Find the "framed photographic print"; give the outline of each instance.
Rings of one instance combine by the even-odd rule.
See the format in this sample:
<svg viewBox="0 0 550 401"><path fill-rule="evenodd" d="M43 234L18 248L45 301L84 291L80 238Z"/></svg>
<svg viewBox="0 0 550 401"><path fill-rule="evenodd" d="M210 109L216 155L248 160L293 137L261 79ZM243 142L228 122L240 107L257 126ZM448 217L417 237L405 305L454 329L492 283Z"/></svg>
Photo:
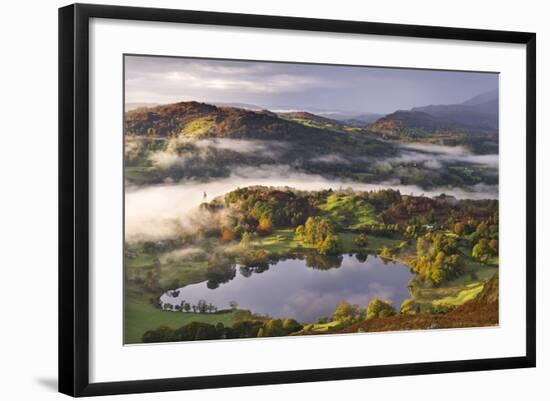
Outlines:
<svg viewBox="0 0 550 401"><path fill-rule="evenodd" d="M535 366L535 33L530 33L175 10L77 4L59 9L59 390L65 394L83 396L530 367Z"/></svg>

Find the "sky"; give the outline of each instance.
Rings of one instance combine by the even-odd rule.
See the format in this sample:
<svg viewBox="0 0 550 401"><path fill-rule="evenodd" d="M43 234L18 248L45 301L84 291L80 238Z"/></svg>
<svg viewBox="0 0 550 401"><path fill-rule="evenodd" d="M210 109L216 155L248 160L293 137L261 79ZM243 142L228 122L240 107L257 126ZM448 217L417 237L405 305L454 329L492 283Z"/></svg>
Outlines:
<svg viewBox="0 0 550 401"><path fill-rule="evenodd" d="M193 100L208 103L245 103L276 111L284 110L331 111L358 113L385 113L433 104L454 104L463 102L475 96L498 88L498 74L488 73L423 70L354 66L346 66L183 58L144 56L125 56L125 103L155 103L162 104Z"/></svg>

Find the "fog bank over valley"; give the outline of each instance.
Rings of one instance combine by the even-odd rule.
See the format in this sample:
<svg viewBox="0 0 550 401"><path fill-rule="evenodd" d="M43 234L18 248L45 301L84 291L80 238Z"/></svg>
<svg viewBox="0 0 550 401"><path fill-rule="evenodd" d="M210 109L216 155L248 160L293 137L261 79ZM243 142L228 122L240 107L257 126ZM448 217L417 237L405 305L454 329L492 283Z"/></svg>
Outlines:
<svg viewBox="0 0 550 401"><path fill-rule="evenodd" d="M460 188L434 188L428 191L413 185L402 185L396 182L390 182L371 184L349 181L328 179L322 176L297 172L291 167L283 165L267 165L263 166L236 168L230 177L204 182L198 182L194 180L185 180L177 183L153 185L141 187L127 185L125 199L125 236L127 241L158 240L174 238L180 233L196 228L200 222L207 224L208 219L219 218L197 210L201 202L208 202L219 196L238 188L257 185L277 187L287 187L299 190L314 191L331 189L335 190L351 188L356 191L367 191L385 189L397 189L403 194L423 195L432 197L444 193L460 199L498 199L498 187L479 184L468 190Z"/></svg>

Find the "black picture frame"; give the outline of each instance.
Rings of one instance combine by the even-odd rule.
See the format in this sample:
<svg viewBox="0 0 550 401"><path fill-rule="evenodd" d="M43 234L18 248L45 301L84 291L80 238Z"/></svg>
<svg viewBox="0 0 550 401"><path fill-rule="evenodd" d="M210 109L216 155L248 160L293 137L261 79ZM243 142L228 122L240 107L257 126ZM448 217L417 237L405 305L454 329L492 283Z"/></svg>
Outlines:
<svg viewBox="0 0 550 401"><path fill-rule="evenodd" d="M74 4L59 9L59 391L72 396L87 396L273 384L351 379L534 367L536 363L536 296L535 292L536 270L535 144L536 130L536 34L534 33L424 26L242 14L98 5ZM89 100L88 62L89 58L89 22L91 18L150 21L227 26L394 36L523 44L526 46L526 144L527 148L526 237L526 355L515 357L388 365L238 374L114 382L90 383L89 378L89 190Z"/></svg>

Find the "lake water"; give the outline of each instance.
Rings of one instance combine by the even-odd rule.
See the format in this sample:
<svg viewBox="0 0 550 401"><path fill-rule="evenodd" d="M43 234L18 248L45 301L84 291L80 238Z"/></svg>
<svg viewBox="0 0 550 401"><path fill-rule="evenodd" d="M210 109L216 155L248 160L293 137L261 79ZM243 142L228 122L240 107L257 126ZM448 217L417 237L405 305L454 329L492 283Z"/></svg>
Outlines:
<svg viewBox="0 0 550 401"><path fill-rule="evenodd" d="M385 264L380 258L371 255L366 258L356 255L344 255L339 257L310 260L290 259L271 264L267 270L263 269L255 271L237 266L234 278L225 283L204 282L169 291L161 296L161 304L181 305L182 300L195 305L201 300L211 303L219 309L228 309L230 301L237 301L239 309L250 309L253 313L266 314L278 318L294 318L303 323L314 322L317 318L330 316L342 300L364 307L374 298L391 301L397 310L403 300L411 297L406 286L414 276L406 266L400 263L389 262Z"/></svg>

